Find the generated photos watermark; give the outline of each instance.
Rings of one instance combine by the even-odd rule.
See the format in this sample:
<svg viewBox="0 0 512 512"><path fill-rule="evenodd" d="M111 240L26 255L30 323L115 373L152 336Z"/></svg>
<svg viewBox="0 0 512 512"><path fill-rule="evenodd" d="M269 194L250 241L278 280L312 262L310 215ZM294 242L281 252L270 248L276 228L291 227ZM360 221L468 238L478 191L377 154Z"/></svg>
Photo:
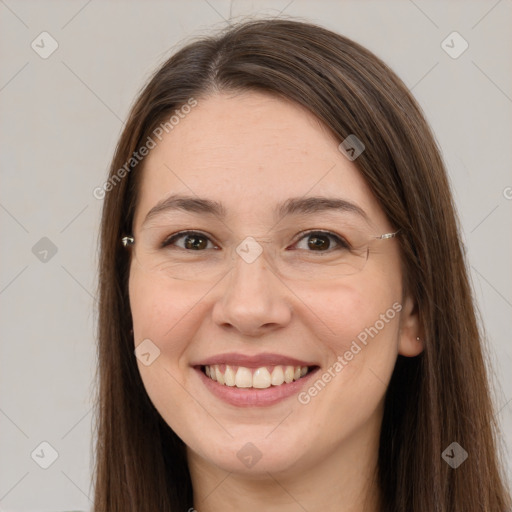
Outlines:
<svg viewBox="0 0 512 512"><path fill-rule="evenodd" d="M144 143L138 150L133 152L132 156L126 161L124 165L120 168L100 186L96 187L93 191L93 196L99 200L104 199L107 192L109 192L145 158L149 153L153 149L157 146L158 142L162 141L164 133L167 134L171 132L191 111L198 104L197 100L192 97L178 109L174 110L173 114L169 118L154 129L151 135L149 135Z"/></svg>
<svg viewBox="0 0 512 512"><path fill-rule="evenodd" d="M306 405L325 388L329 382L342 372L343 369L361 352L363 348L367 346L369 339L373 339L402 309L402 305L396 301L385 313L380 314L379 318L373 325L362 330L352 342L350 346L342 355L338 355L334 363L322 373L308 389L299 393L298 398L299 403Z"/></svg>

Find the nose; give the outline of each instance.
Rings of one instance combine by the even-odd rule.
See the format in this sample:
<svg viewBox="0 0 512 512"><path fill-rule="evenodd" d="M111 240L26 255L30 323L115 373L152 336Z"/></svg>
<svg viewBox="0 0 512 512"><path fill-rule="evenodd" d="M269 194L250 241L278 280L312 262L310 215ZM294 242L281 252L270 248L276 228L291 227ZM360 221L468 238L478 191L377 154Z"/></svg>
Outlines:
<svg viewBox="0 0 512 512"><path fill-rule="evenodd" d="M216 324L223 328L235 329L245 336L257 336L285 326L291 321L291 305L287 298L287 288L269 265L263 253L250 263L235 253L232 269L223 281L223 288L219 298L214 305L212 316Z"/></svg>

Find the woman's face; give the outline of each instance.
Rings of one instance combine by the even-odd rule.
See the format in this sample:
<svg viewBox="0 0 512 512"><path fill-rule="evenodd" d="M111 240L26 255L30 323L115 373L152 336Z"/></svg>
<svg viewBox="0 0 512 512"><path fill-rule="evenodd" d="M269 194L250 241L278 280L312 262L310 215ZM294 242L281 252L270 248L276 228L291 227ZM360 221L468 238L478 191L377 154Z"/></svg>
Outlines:
<svg viewBox="0 0 512 512"><path fill-rule="evenodd" d="M376 454L384 396L398 353L411 356L419 352L413 303L403 296L399 249L396 239L379 240L370 246L369 258L358 273L345 271L337 257L360 263L365 251L351 254L325 235L296 237L304 230L321 230L358 241L394 231L354 164L338 148L338 143L310 113L295 104L257 92L219 94L201 99L150 152L145 161L133 231L135 237L129 283L130 300L139 371L152 402L166 422L188 446L190 457L232 472L257 474L300 471L336 456L357 460L363 442ZM296 208L280 217L275 208L291 198L302 200L314 197L344 200L336 209L321 207ZM172 195L188 196L196 201L176 209L167 199ZM225 212L208 213L198 202L203 199L220 204ZM163 248L170 235L185 230L199 231L200 235L184 236Z"/></svg>

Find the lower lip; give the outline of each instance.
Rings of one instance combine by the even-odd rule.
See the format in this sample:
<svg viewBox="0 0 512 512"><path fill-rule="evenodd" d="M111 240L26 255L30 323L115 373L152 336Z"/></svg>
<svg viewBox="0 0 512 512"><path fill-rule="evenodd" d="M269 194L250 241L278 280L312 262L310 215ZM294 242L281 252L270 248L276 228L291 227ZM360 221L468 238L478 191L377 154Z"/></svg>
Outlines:
<svg viewBox="0 0 512 512"><path fill-rule="evenodd" d="M206 387L217 397L230 404L239 407L260 407L273 405L282 401L298 393L301 389L320 368L317 367L298 380L288 383L263 389L251 388L238 388L234 386L228 386L220 384L205 375L203 371L199 368L195 368Z"/></svg>

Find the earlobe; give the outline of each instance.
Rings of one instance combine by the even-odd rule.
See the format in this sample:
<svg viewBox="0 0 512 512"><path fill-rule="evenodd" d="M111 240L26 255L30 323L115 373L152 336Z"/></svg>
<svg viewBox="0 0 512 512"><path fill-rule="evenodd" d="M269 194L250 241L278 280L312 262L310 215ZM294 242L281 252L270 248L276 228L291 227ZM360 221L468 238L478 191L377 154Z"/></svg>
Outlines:
<svg viewBox="0 0 512 512"><path fill-rule="evenodd" d="M408 357L414 357L418 355L423 351L424 345L422 340L419 335L420 331L418 309L414 300L409 295L404 301L401 316L398 344L398 353L403 356Z"/></svg>

